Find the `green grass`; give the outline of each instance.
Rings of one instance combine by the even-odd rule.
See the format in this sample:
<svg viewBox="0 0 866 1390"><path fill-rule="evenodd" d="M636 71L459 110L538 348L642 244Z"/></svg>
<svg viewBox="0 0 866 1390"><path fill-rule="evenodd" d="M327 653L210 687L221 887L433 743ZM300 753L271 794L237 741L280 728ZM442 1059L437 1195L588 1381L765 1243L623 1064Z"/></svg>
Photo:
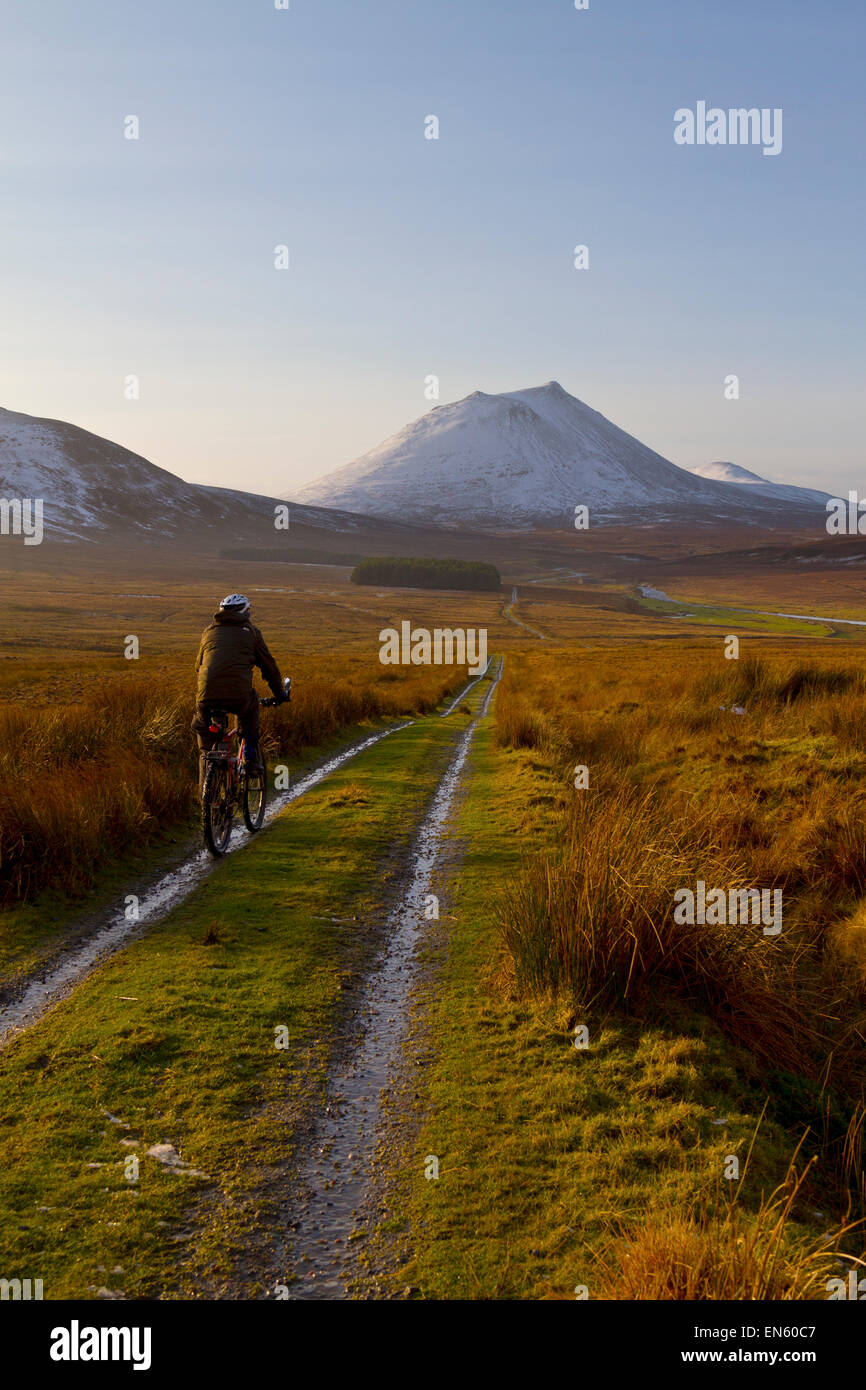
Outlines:
<svg viewBox="0 0 866 1390"><path fill-rule="evenodd" d="M390 1208L409 1213L400 1237L415 1255L395 1276L395 1287L414 1286L423 1298L572 1298L576 1285L598 1286L596 1257L619 1231L637 1227L649 1212L684 1210L710 1193L721 1208L732 1187L722 1176L726 1154L744 1157L757 1129L759 1133L741 1200L752 1211L784 1175L796 1140L768 1118L758 1127L764 1097L752 1058L732 1047L708 1020L660 1002L656 1017L628 1017L616 1012L583 1018L552 1002L517 997L509 982L504 953L493 927L493 899L518 869L522 855L556 838L553 772L541 755L494 750L489 724L480 730L471 758L472 779L455 828L466 853L447 899L453 918L440 978L426 1005L429 1012L427 1120L398 1177ZM573 1028L580 1022L589 1027L589 1050L573 1047ZM424 1178L426 1155L440 1159L439 1180Z"/></svg>
<svg viewBox="0 0 866 1390"><path fill-rule="evenodd" d="M138 1297L194 1293L200 1270L217 1279L246 1244L250 1223L261 1222L263 1183L291 1158L303 1097L320 1089L339 1029L342 991L375 948L383 898L411 832L448 756L453 729L465 727L465 715L428 718L388 737L302 798L247 847L218 865L208 881L169 917L104 965L66 1001L6 1048L0 1057L0 1124L5 1158L0 1173L0 1268L6 1277L43 1277L46 1298L89 1297L102 1284ZM208 1180L167 1171L144 1151L165 1141ZM135 1151L141 1159L137 1184L124 1178L123 1159ZM274 1028L288 1026L290 1049L276 1050ZM192 1222L193 1239L175 1241L179 1222Z"/></svg>
<svg viewBox="0 0 866 1390"><path fill-rule="evenodd" d="M116 857L96 870L94 887L77 895L47 890L34 901L5 907L0 912L0 983L11 984L26 976L73 938L82 918L110 910L114 904L121 913L125 895L134 891L138 881L174 868L201 845L200 818L196 807L196 814L161 831L155 839ZM304 749L302 754L291 759L278 755L269 761L289 764L294 783L317 763L395 721L377 720L349 727L318 745ZM194 780L195 768L190 764L190 776Z"/></svg>
<svg viewBox="0 0 866 1390"><path fill-rule="evenodd" d="M816 637L832 635L833 627L831 622L801 621L772 614L734 608L689 603L676 600L661 600L638 596L637 601L641 608L659 615L698 625L724 625L726 630L734 633L744 630L789 635L802 635Z"/></svg>

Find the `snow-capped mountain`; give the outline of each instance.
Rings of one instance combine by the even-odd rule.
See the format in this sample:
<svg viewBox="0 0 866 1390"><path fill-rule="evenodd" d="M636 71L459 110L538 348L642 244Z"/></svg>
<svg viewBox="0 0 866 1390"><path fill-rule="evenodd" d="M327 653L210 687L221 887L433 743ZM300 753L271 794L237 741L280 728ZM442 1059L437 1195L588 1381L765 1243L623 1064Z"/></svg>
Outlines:
<svg viewBox="0 0 866 1390"><path fill-rule="evenodd" d="M577 505L588 506L592 522L728 519L767 525L779 508L802 515L808 499L772 498L759 490L747 492L676 466L551 381L543 386L498 394L477 391L457 402L436 407L363 456L294 494L301 502L416 523L496 529L572 525Z"/></svg>
<svg viewBox="0 0 866 1390"><path fill-rule="evenodd" d="M461 401L435 408L360 460L305 488L290 505L292 542L337 547L326 536L354 536L353 552L363 543L392 551L400 538L404 553L414 553L427 528L495 530L572 525L576 505L588 506L592 523L618 520L658 524L668 520L731 520L765 526L824 515L825 493L768 482L732 464L712 464L690 471L675 466L552 382L542 387L496 395L476 392ZM181 545L193 550L229 542L272 547L281 540L273 525L278 498L191 484L119 445L72 424L0 409L0 499L42 499L45 537L54 541Z"/></svg>
<svg viewBox="0 0 866 1390"><path fill-rule="evenodd" d="M831 494L816 490L793 485L774 483L732 462L714 462L690 467L689 471L702 477L751 489L768 497L784 502L802 503L807 505L816 504L823 507Z"/></svg>
<svg viewBox="0 0 866 1390"><path fill-rule="evenodd" d="M113 442L66 422L29 416L0 408L0 498L42 499L45 536L51 540L153 543L180 540L192 548L218 528L230 539L275 541L274 518L279 499L233 490L191 484ZM370 525L366 518L346 516L316 508L291 507L291 525L333 532L365 531Z"/></svg>

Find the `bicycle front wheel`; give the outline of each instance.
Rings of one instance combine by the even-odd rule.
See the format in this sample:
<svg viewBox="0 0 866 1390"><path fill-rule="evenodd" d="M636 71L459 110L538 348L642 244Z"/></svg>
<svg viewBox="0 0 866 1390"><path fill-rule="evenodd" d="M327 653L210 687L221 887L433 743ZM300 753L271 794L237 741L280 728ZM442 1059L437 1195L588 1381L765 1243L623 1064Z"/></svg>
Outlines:
<svg viewBox="0 0 866 1390"><path fill-rule="evenodd" d="M211 855L218 858L225 853L231 836L233 813L233 803L229 785L228 770L226 766L212 761L207 770L202 799L202 830L206 846Z"/></svg>
<svg viewBox="0 0 866 1390"><path fill-rule="evenodd" d="M250 833L254 833L260 829L263 823L266 803L266 773L263 769L244 772L242 804L244 822Z"/></svg>

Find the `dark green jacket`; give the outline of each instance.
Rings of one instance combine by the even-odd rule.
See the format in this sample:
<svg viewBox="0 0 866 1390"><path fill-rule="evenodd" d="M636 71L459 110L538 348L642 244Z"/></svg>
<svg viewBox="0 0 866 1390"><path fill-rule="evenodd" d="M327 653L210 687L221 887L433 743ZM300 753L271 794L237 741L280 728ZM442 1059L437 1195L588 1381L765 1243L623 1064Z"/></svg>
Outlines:
<svg viewBox="0 0 866 1390"><path fill-rule="evenodd" d="M274 694L278 696L282 693L282 681L279 669L260 632L247 618L216 612L212 622L203 632L196 662L198 676L197 697L199 703L217 702L221 699L236 699L248 695L253 687L253 668L257 667Z"/></svg>

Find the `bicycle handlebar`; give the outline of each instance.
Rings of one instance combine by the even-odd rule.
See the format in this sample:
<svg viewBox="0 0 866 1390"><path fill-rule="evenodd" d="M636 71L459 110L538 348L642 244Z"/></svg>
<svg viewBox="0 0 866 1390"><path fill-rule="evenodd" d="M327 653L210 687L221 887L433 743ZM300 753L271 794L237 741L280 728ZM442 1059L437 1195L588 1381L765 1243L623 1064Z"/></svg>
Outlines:
<svg viewBox="0 0 866 1390"><path fill-rule="evenodd" d="M265 707L273 707L291 701L291 677L286 677L283 682L283 698L279 699L275 696L261 698L260 704Z"/></svg>

